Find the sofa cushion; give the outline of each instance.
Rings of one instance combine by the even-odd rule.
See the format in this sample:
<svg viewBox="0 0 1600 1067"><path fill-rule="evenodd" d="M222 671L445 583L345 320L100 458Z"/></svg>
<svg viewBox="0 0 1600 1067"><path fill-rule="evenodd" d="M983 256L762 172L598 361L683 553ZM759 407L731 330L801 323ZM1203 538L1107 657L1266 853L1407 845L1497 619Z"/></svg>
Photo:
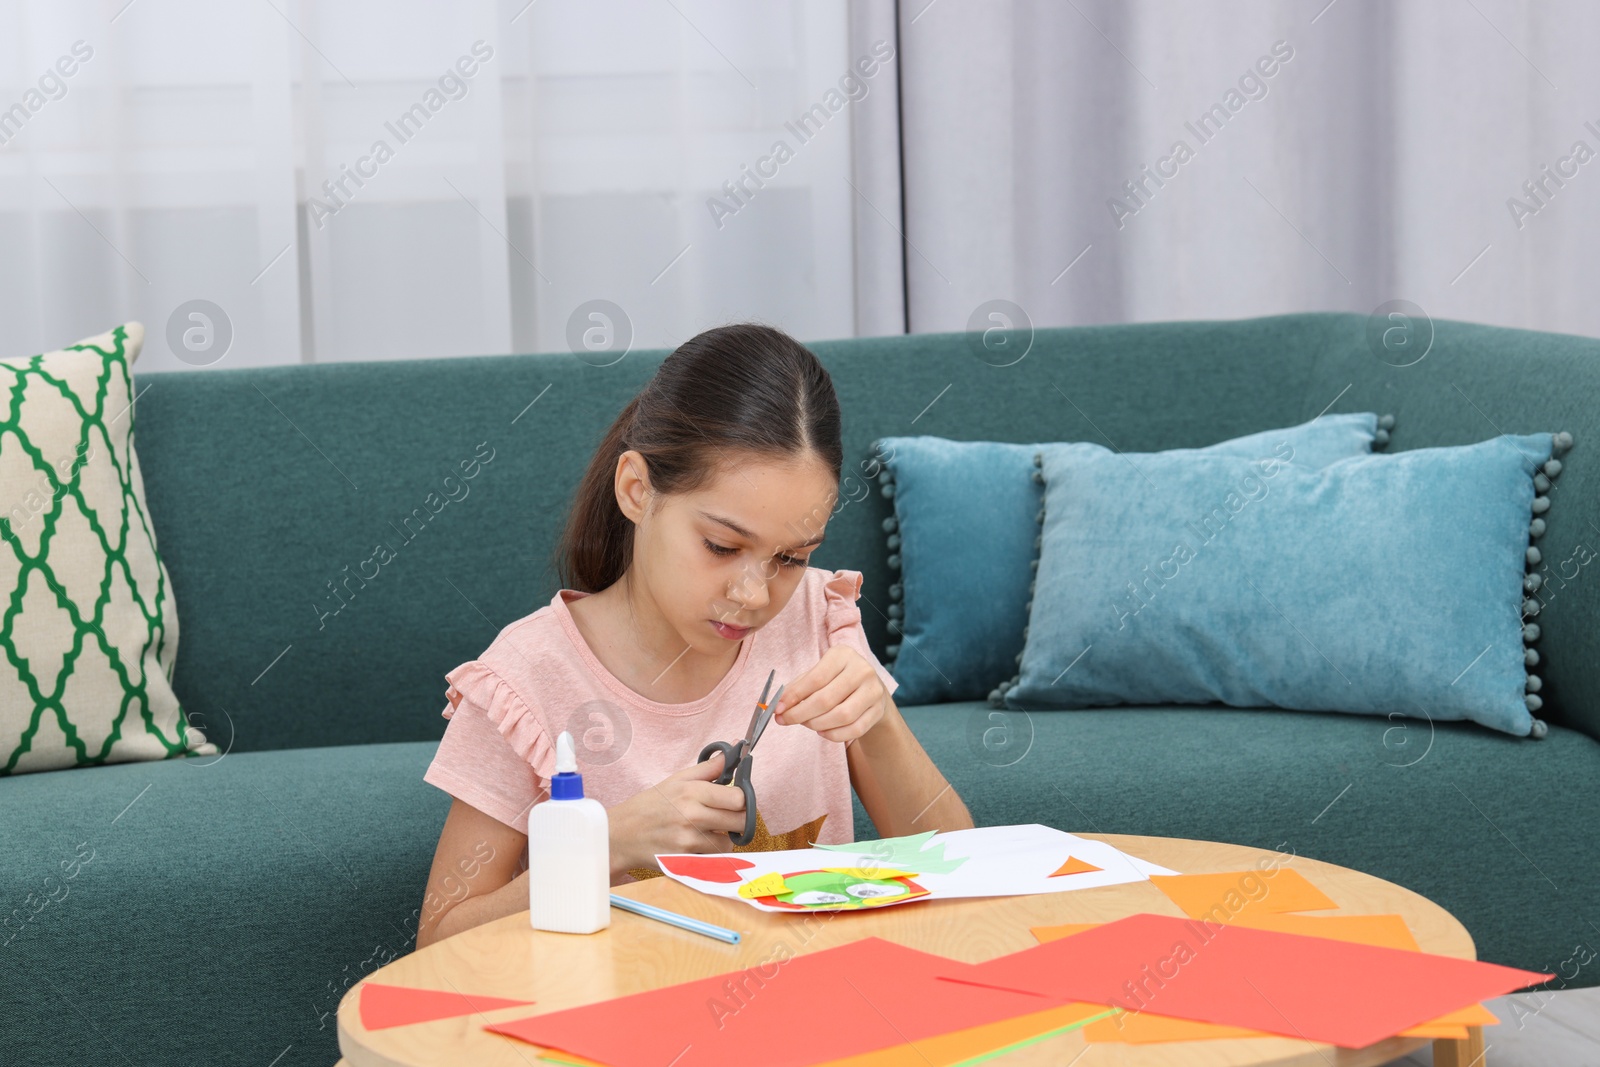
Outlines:
<svg viewBox="0 0 1600 1067"><path fill-rule="evenodd" d="M1600 897L1600 852L1593 847L1594 812L1600 809L1600 743L1578 732L1553 726L1538 744L1464 724L1207 706L1035 712L997 710L976 702L903 709L915 734L981 824L1041 822L1071 831L1189 837L1276 848L1365 871L1424 894L1454 913L1468 927L1484 960L1551 972L1582 942L1600 950L1593 902ZM1572 985L1598 984L1586 968ZM861 820L857 838L874 835L869 821Z"/></svg>
<svg viewBox="0 0 1600 1067"><path fill-rule="evenodd" d="M134 441L135 413L131 368L141 351L143 327L132 323L62 349L0 363L0 602L6 605L0 648L0 775L111 762L161 759L197 751L215 755L200 731L187 724L169 678L177 655L178 617L172 583L160 556Z"/></svg>
<svg viewBox="0 0 1600 1067"><path fill-rule="evenodd" d="M0 983L7 1063L274 1063L279 1067L329 1067L338 1057L334 1012L346 986L411 948L432 855L450 799L421 780L436 743L423 742L250 753L21 776L0 782L0 903L25 915L44 901L29 923L12 911L0 936L6 981Z"/></svg>

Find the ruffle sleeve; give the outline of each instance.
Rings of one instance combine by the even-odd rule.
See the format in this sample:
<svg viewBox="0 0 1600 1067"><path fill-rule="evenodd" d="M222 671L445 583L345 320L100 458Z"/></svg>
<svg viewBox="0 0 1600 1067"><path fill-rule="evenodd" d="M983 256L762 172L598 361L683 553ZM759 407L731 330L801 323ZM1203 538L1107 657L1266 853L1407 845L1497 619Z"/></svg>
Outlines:
<svg viewBox="0 0 1600 1067"><path fill-rule="evenodd" d="M477 659L462 664L446 674L448 707L441 714L448 719L459 709L464 699L480 710L521 759L528 763L541 778L548 781L555 772L555 745L548 732L535 714L508 683L490 667Z"/></svg>
<svg viewBox="0 0 1600 1067"><path fill-rule="evenodd" d="M891 695L899 684L877 658L871 649L862 626L862 615L857 603L864 578L862 572L851 570L836 570L823 582L824 610L827 647L843 644L855 649L871 664Z"/></svg>
<svg viewBox="0 0 1600 1067"><path fill-rule="evenodd" d="M836 570L823 584L826 622L830 648L836 634L851 628L861 629L861 615L857 602L864 577L861 572L850 570Z"/></svg>

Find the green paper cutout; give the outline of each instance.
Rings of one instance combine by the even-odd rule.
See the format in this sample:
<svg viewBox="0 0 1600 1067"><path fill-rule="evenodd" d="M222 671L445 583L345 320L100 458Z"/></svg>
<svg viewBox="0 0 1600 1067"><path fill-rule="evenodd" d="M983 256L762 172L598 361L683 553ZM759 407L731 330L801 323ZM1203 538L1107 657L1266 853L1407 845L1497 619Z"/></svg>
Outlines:
<svg viewBox="0 0 1600 1067"><path fill-rule="evenodd" d="M985 1062L1002 1054L1034 1044L1054 1036L1072 1031L1104 1018L1117 1014L1119 1010L1114 1008L1105 1012L1073 1023L959 1062L950 1067L966 1067Z"/></svg>
<svg viewBox="0 0 1600 1067"><path fill-rule="evenodd" d="M784 876L785 890L774 897L780 903L793 903L801 907L841 910L851 910L882 906L883 901L892 898L897 900L914 896L914 891L899 878L882 878L836 871L825 870L806 872ZM815 904L794 898L809 892L820 892L843 899ZM850 890L861 885L880 887L885 891L877 896L860 896Z"/></svg>
<svg viewBox="0 0 1600 1067"><path fill-rule="evenodd" d="M858 864L864 867L892 867L927 873L951 873L965 863L968 857L949 859L944 858L944 842L926 848L928 840L939 831L928 831L914 835L870 841L836 844L814 844L813 847L870 858L872 862Z"/></svg>

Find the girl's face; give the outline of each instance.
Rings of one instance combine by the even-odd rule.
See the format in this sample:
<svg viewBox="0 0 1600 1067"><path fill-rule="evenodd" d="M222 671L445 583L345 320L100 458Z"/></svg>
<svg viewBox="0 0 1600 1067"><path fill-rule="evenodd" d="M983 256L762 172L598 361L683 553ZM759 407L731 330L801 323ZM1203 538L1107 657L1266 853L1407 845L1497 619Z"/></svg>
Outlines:
<svg viewBox="0 0 1600 1067"><path fill-rule="evenodd" d="M788 462L733 454L707 486L694 492L664 496L650 492L643 458L629 450L619 460L617 486L620 505L635 525L633 581L643 587L665 619L691 649L720 659L736 647L740 639L776 616L792 596L830 517L837 494L837 482L825 464L811 454Z"/></svg>

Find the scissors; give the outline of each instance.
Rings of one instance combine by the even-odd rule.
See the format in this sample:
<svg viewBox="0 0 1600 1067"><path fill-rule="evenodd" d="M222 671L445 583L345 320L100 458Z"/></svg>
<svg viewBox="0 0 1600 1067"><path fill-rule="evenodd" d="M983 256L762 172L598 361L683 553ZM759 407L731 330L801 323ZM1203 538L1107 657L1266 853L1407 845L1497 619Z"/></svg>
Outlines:
<svg viewBox="0 0 1600 1067"><path fill-rule="evenodd" d="M704 762L715 752L722 752L725 768L716 780L716 784L734 785L742 791L745 802L745 826L743 832L729 835L735 846L748 845L754 839L757 813L755 793L750 780L753 749L773 715L772 707L777 704L784 690L782 685L769 703L768 696L776 673L774 669L769 675L761 697L752 716L745 738L732 743L719 741L710 743L701 750L697 762Z"/></svg>

